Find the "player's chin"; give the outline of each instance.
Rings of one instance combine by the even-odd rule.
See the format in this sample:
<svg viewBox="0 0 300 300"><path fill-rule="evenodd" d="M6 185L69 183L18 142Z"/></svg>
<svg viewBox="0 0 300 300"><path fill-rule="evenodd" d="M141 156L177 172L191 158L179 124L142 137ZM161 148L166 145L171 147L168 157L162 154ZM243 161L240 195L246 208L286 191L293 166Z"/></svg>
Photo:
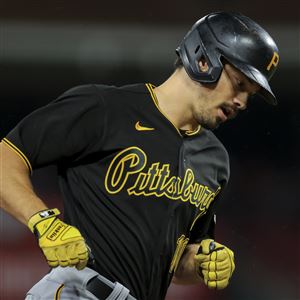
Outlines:
<svg viewBox="0 0 300 300"><path fill-rule="evenodd" d="M224 121L217 115L211 114L207 112L207 113L204 114L204 113L197 115L195 118L198 123L198 124L207 129L212 130L213 130L219 127L219 125Z"/></svg>
<svg viewBox="0 0 300 300"><path fill-rule="evenodd" d="M217 129L223 122L220 118L217 117L216 119L212 120L207 120L202 124L201 125L205 128L211 130Z"/></svg>

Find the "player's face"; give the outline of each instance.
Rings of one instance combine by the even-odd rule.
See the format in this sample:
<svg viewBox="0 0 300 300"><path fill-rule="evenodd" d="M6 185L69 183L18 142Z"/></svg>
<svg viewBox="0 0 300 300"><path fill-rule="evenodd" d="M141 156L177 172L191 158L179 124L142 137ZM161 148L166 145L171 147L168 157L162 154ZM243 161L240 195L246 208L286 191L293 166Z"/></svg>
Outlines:
<svg viewBox="0 0 300 300"><path fill-rule="evenodd" d="M196 105L195 103L194 116L198 123L205 127L212 129L217 127L222 123L230 119L232 119L237 115L240 110L246 110L248 98L259 91L260 87L259 85L251 81L241 72L230 64L225 64L220 78L216 84L210 84L202 86L199 96L199 100Z"/></svg>

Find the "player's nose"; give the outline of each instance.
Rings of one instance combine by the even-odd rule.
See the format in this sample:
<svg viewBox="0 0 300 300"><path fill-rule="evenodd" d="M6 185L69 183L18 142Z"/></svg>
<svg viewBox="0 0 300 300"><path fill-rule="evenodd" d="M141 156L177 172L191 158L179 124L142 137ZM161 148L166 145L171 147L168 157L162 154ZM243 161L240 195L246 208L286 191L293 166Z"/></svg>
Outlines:
<svg viewBox="0 0 300 300"><path fill-rule="evenodd" d="M248 93L242 93L233 98L233 102L237 110L245 110L247 107L248 97L249 97Z"/></svg>

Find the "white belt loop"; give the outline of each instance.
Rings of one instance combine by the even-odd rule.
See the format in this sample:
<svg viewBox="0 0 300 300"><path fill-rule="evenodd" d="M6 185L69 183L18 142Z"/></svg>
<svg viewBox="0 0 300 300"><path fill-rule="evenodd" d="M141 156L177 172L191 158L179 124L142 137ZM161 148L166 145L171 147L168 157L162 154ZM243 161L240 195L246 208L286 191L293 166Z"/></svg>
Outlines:
<svg viewBox="0 0 300 300"><path fill-rule="evenodd" d="M126 300L129 294L129 289L128 289L120 284L118 283L116 283L116 285L120 285L122 287L121 292L116 300Z"/></svg>
<svg viewBox="0 0 300 300"><path fill-rule="evenodd" d="M119 299L119 296L122 290L122 287L124 287L120 284L119 283L115 283L113 290L110 295L105 299L108 300L115 300Z"/></svg>

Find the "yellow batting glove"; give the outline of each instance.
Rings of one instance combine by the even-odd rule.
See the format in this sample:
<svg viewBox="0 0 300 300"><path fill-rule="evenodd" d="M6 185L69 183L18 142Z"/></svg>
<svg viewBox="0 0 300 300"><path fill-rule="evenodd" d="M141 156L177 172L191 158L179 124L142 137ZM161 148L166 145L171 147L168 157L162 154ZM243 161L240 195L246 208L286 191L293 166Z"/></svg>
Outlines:
<svg viewBox="0 0 300 300"><path fill-rule="evenodd" d="M50 267L55 267L60 266L65 267L70 266L74 266L79 270L83 269L86 265L89 257L87 247L83 238L78 229L63 222L59 219L57 217L60 213L58 209L50 209L38 212L29 219L28 226L38 239L39 245L45 256Z"/></svg>
<svg viewBox="0 0 300 300"><path fill-rule="evenodd" d="M234 255L233 251L225 246L218 243L211 239L205 239L200 243L199 252L195 256L195 265L197 273L203 278L205 285L212 289L224 289L228 285L235 268Z"/></svg>

